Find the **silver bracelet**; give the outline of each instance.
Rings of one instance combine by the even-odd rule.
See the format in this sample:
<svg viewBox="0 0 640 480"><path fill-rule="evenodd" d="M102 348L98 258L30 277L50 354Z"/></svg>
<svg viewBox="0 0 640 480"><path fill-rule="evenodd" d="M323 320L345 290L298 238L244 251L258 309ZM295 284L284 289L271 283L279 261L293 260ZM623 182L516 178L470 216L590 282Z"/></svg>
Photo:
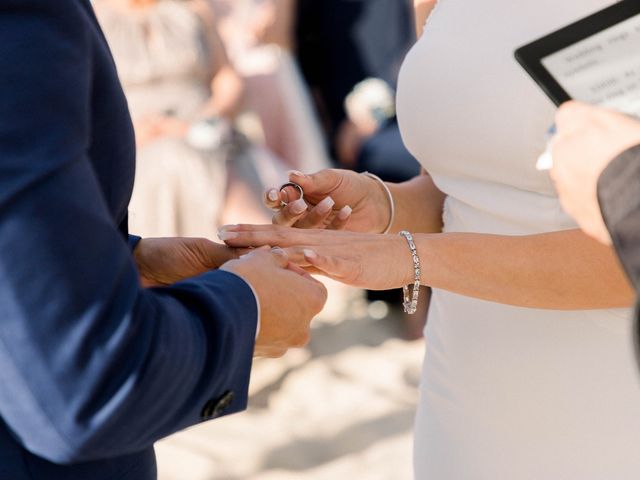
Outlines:
<svg viewBox="0 0 640 480"><path fill-rule="evenodd" d="M386 228L381 234L388 234L395 220L395 202L392 194L390 190L384 181L376 175L369 172L363 172L362 174L371 178L377 181L385 190L389 200L390 210L390 217L389 222Z"/></svg>
<svg viewBox="0 0 640 480"><path fill-rule="evenodd" d="M405 313L410 314L415 314L417 310L418 301L421 283L421 265L416 246L411 233L407 231L402 231L398 233L407 240L412 256L414 269L415 279L412 292L410 292L409 286L403 286L403 305Z"/></svg>

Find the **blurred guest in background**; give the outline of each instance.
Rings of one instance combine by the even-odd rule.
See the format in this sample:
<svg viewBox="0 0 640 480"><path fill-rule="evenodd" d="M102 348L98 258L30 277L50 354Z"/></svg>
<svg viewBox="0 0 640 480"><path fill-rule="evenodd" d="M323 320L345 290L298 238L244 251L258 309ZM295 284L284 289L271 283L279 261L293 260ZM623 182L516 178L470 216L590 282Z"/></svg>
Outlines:
<svg viewBox="0 0 640 480"><path fill-rule="evenodd" d="M374 98L367 98L366 90L372 86L372 81L362 82L372 78L378 91L383 83L393 99L399 70L405 55L415 40L412 2L405 0L375 0L359 1L337 0L298 0L295 33L298 58L317 105L326 129L333 155L342 166L360 171L368 170L389 181L405 181L420 172L418 164L403 144L395 117L395 109L381 108ZM353 115L353 109L344 104L351 93L353 104L361 103L360 110L369 110L369 115Z"/></svg>
<svg viewBox="0 0 640 480"><path fill-rule="evenodd" d="M308 91L292 52L293 39L292 32L295 0L212 0L221 35L227 46L231 60L244 80L245 90L243 110L252 114L259 121L249 123L249 135L257 141L261 141L290 168L306 171L315 171L328 167L330 163L323 137ZM257 136L254 128L256 123L260 129Z"/></svg>
<svg viewBox="0 0 640 480"><path fill-rule="evenodd" d="M94 6L115 58L136 128L138 148L138 159L135 188L130 207L131 227L144 236L213 236L223 216L228 220L264 222L267 218L259 200L265 182L275 182L284 170L274 156L252 145L232 128L233 120L241 105L244 89L244 82L230 62L217 30L213 10L205 0L97 0Z"/></svg>

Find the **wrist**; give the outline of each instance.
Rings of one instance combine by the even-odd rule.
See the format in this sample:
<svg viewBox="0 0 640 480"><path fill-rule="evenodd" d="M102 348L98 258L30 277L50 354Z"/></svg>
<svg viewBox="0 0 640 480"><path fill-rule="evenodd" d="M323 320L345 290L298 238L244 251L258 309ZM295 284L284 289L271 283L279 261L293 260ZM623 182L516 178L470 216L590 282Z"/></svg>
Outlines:
<svg viewBox="0 0 640 480"><path fill-rule="evenodd" d="M401 231L398 235L405 240L411 255L411 268L413 272L411 283L407 282L403 285L403 302L404 312L411 315L416 313L418 309L419 296L421 283L421 271L422 267L419 255L417 251L417 246L411 233L407 231Z"/></svg>
<svg viewBox="0 0 640 480"><path fill-rule="evenodd" d="M393 288L401 288L407 285L414 283L415 277L415 273L411 251L405 238L398 234L399 235L389 235L393 240L395 246L394 251L398 253L394 257L397 261L399 266L398 270L399 274L398 280Z"/></svg>
<svg viewBox="0 0 640 480"><path fill-rule="evenodd" d="M364 172L360 174L372 183L368 191L373 193L372 203L376 206L375 211L376 213L374 221L372 223L371 233L381 233L385 234L389 232L394 222L395 214L395 204L392 192L387 184L377 176L368 172Z"/></svg>

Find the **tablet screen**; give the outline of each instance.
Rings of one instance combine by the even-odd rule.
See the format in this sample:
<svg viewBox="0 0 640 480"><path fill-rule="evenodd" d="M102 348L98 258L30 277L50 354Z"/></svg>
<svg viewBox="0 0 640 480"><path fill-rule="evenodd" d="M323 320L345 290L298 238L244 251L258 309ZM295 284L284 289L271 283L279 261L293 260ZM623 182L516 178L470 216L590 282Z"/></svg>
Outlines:
<svg viewBox="0 0 640 480"><path fill-rule="evenodd" d="M601 105L640 117L640 15L636 15L626 20L541 59L543 65L561 86L572 98L588 103Z"/></svg>

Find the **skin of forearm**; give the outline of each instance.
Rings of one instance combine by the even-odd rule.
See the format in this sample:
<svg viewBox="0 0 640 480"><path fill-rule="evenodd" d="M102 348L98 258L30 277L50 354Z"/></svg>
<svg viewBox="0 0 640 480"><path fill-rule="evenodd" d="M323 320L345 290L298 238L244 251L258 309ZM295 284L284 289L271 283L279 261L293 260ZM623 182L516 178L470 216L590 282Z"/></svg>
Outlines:
<svg viewBox="0 0 640 480"><path fill-rule="evenodd" d="M524 236L511 236L465 233L426 234L415 235L415 239L422 264L422 278L423 284L467 296L515 306L544 309L571 310L629 307L634 303L634 294L611 248L603 246L577 229L543 234ZM409 267L407 275L407 284L413 282L413 270Z"/></svg>
<svg viewBox="0 0 640 480"><path fill-rule="evenodd" d="M387 184L393 196L395 205L395 220L391 228L390 232L396 233L402 230L406 230L417 233L434 233L442 231L442 214L444 201L446 196L437 188L429 175L421 175L409 181L398 184Z"/></svg>

